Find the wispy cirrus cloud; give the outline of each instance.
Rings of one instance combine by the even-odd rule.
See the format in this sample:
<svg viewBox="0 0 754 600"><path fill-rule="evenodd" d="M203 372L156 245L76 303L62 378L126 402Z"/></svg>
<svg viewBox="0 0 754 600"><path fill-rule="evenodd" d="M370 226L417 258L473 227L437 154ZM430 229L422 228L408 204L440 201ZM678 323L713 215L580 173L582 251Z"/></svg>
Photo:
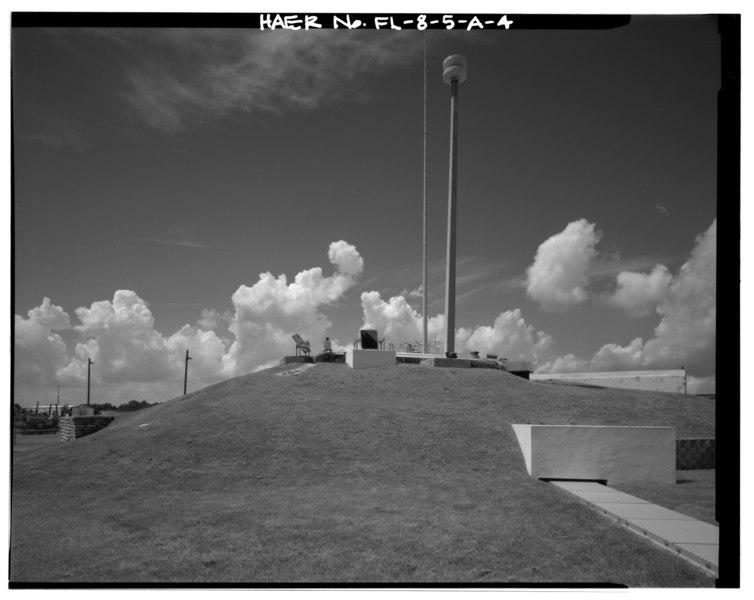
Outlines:
<svg viewBox="0 0 754 600"><path fill-rule="evenodd" d="M190 248L208 248L215 247L210 245L197 242L186 239L182 240L174 240L154 238L148 241L156 243L167 245L183 247Z"/></svg>
<svg viewBox="0 0 754 600"><path fill-rule="evenodd" d="M670 264L676 261L670 256L647 255L643 255L625 259L618 254L610 256L600 256L593 259L586 274L593 280L600 279L613 279L620 273L626 271L636 272L649 270L658 264Z"/></svg>
<svg viewBox="0 0 754 600"><path fill-rule="evenodd" d="M456 301L462 303L486 291L494 291L500 287L500 273L511 266L511 261L481 256L464 255L456 259ZM377 289L385 297L399 296L416 305L423 299L423 288L421 284L422 272L421 261L410 264L405 264L391 270L383 271L371 277L359 286L359 291L365 292ZM428 301L430 306L439 306L444 304L445 294L445 259L430 261L428 268Z"/></svg>
<svg viewBox="0 0 754 600"><path fill-rule="evenodd" d="M169 230L162 234L148 239L145 241L166 245L188 248L218 248L218 246L213 245L198 241L197 237L193 234L191 230L181 225L173 225Z"/></svg>
<svg viewBox="0 0 754 600"><path fill-rule="evenodd" d="M421 59L421 37L405 32L347 31L255 31L222 29L162 30L139 31L123 30L104 33L122 44L140 44L155 51L127 72L129 87L125 97L149 125L164 132L179 132L189 123L241 112L256 114L280 114L289 110L306 110L340 101L358 101L368 99L365 89L358 84L361 76L402 66Z"/></svg>
<svg viewBox="0 0 754 600"><path fill-rule="evenodd" d="M494 289L498 291L510 292L525 289L527 285L527 278L525 274L520 274L500 281L495 284Z"/></svg>
<svg viewBox="0 0 754 600"><path fill-rule="evenodd" d="M84 128L71 122L62 120L55 121L47 120L47 122L39 123L39 128L35 131L24 136L27 141L39 143L55 148L71 148L82 153L93 146L89 138L83 131Z"/></svg>

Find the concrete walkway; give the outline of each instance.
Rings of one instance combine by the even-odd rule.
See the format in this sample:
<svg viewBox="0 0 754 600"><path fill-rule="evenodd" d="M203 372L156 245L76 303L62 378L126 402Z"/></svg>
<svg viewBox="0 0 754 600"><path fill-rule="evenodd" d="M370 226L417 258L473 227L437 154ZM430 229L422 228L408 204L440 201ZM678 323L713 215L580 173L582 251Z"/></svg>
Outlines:
<svg viewBox="0 0 754 600"><path fill-rule="evenodd" d="M581 481L552 481L553 484L575 495L601 513L615 520L637 533L689 560L713 575L718 576L719 527L692 518L671 510L661 507L595 482Z"/></svg>

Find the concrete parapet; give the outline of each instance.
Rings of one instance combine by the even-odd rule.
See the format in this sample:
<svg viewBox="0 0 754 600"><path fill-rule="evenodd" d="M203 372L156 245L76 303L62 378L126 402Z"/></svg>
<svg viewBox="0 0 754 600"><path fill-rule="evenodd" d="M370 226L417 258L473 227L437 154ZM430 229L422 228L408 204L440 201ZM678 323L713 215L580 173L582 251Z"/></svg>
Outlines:
<svg viewBox="0 0 754 600"><path fill-rule="evenodd" d="M641 481L648 482L675 483L676 462L675 428L669 427L590 426L514 424L514 429L524 456L527 470L532 477L543 479L566 479L605 480L612 483Z"/></svg>
<svg viewBox="0 0 754 600"><path fill-rule="evenodd" d="M470 368L472 361L469 359L434 357L421 361L421 366L434 367Z"/></svg>
<svg viewBox="0 0 754 600"><path fill-rule="evenodd" d="M346 362L352 369L360 369L394 365L396 364L396 351L391 351L368 349L351 349L346 351Z"/></svg>
<svg viewBox="0 0 754 600"><path fill-rule="evenodd" d="M280 362L281 365L289 364L294 363L314 363L313 357L309 356L285 356Z"/></svg>
<svg viewBox="0 0 754 600"><path fill-rule="evenodd" d="M345 353L339 352L326 352L314 356L314 362L317 363L328 362L341 363L345 363Z"/></svg>
<svg viewBox="0 0 754 600"><path fill-rule="evenodd" d="M686 370L661 370L659 371L627 371L583 373L532 373L529 377L531 381L580 383L597 386L615 388L678 393L686 393Z"/></svg>
<svg viewBox="0 0 754 600"><path fill-rule="evenodd" d="M477 359L472 359L470 362L470 368L480 368L501 370L504 369L500 362L491 360Z"/></svg>

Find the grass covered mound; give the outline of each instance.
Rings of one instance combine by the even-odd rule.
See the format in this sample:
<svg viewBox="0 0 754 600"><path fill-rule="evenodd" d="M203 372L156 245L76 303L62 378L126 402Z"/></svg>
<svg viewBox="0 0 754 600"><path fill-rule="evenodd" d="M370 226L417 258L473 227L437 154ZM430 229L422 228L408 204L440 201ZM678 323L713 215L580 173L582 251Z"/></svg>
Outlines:
<svg viewBox="0 0 754 600"><path fill-rule="evenodd" d="M435 369L406 365L358 371L337 363L321 363L291 374L291 365L240 377L132 414L120 415L107 429L73 442L16 454L13 467L10 579L14 582L286 582L605 583L657 587L712 586L715 581L691 565L596 514L565 492L529 477L510 423L524 423L676 426L678 436L714 436L714 402L690 396L532 383L504 372L482 369Z"/></svg>

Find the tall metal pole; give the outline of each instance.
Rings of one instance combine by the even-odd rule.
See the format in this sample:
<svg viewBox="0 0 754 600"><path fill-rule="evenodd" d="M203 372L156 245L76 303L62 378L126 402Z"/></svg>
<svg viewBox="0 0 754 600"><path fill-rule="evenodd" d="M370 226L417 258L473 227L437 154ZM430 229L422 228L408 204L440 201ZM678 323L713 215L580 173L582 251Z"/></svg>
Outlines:
<svg viewBox="0 0 754 600"><path fill-rule="evenodd" d="M90 404L90 381L91 367L94 363L92 362L90 358L88 358L88 366L87 387L87 406L91 405Z"/></svg>
<svg viewBox="0 0 754 600"><path fill-rule="evenodd" d="M443 80L451 86L451 105L449 181L447 243L446 266L446 281L445 308L446 330L446 356L451 357L454 353L456 273L456 226L457 204L457 154L458 132L458 96L459 86L466 80L466 59L460 55L452 55L443 60Z"/></svg>
<svg viewBox="0 0 754 600"><path fill-rule="evenodd" d="M189 351L187 348L185 358L185 363L184 384L183 395L186 395L187 389L187 374L188 362L192 357L189 356Z"/></svg>
<svg viewBox="0 0 754 600"><path fill-rule="evenodd" d="M427 281L428 277L427 250L427 171L426 167L427 163L427 34L425 29L424 36L424 95L423 118L423 285L423 341L425 354L429 353L428 342L428 319L427 315L428 307L428 285Z"/></svg>

